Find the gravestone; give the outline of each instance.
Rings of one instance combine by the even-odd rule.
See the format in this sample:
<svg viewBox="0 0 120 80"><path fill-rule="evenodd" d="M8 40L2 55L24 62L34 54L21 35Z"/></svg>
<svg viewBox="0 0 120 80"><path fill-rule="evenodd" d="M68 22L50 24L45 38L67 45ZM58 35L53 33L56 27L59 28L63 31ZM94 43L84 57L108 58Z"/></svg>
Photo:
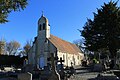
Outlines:
<svg viewBox="0 0 120 80"><path fill-rule="evenodd" d="M34 66L30 64L25 65L27 66L22 67L22 68L21 72L25 73L28 72L32 72L34 68Z"/></svg>
<svg viewBox="0 0 120 80"><path fill-rule="evenodd" d="M73 62L71 62L71 66L73 66Z"/></svg>
<svg viewBox="0 0 120 80"><path fill-rule="evenodd" d="M33 75L33 79L39 78L40 73L41 71L38 64L34 65L34 68L32 73Z"/></svg>
<svg viewBox="0 0 120 80"><path fill-rule="evenodd" d="M62 62L63 64L64 60L63 61L61 56L59 61L58 59L58 62L60 62L60 70L62 70L64 66L63 66Z"/></svg>
<svg viewBox="0 0 120 80"><path fill-rule="evenodd" d="M49 67L48 66L44 66L44 74L49 76L51 73L51 71Z"/></svg>
<svg viewBox="0 0 120 80"><path fill-rule="evenodd" d="M57 71L56 68L56 63L55 58L57 57L54 57L54 53L51 53L51 59L50 57L51 61L51 66L52 68L51 75L48 80L60 80L60 76Z"/></svg>
<svg viewBox="0 0 120 80"><path fill-rule="evenodd" d="M51 75L51 71L49 67L50 66L44 66L44 70L41 71L40 78L38 79L43 80L48 80Z"/></svg>
<svg viewBox="0 0 120 80"><path fill-rule="evenodd" d="M116 76L120 78L120 70L113 70L113 72Z"/></svg>
<svg viewBox="0 0 120 80"><path fill-rule="evenodd" d="M18 80L32 80L32 74L28 72L26 73L22 73L18 75Z"/></svg>
<svg viewBox="0 0 120 80"><path fill-rule="evenodd" d="M61 70L58 70L60 75L60 78L64 80L65 76L64 67L62 63L64 62L64 59L63 61L61 56L59 61L58 59L58 62L60 62L60 68L59 69ZM59 67L59 66L58 65L58 67Z"/></svg>
<svg viewBox="0 0 120 80"><path fill-rule="evenodd" d="M98 63L94 65L93 69L94 70L92 71L99 72L103 71L103 67L104 68L102 64Z"/></svg>

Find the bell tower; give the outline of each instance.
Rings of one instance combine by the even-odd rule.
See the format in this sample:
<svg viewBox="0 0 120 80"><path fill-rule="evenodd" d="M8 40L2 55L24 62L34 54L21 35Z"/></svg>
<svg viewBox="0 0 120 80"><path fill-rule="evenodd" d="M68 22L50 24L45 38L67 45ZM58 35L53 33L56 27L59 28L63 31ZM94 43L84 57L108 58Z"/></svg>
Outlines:
<svg viewBox="0 0 120 80"><path fill-rule="evenodd" d="M46 45L47 38L50 38L50 27L48 21L48 19L42 14L39 20L38 21L38 29L37 34L36 47L36 55L37 63L35 64L37 64L42 68L45 66L47 66L47 56L48 52L46 52L46 47L47 43Z"/></svg>
<svg viewBox="0 0 120 80"><path fill-rule="evenodd" d="M50 36L50 26L47 18L42 14L41 18L38 20L38 35L42 37L43 38L49 38Z"/></svg>

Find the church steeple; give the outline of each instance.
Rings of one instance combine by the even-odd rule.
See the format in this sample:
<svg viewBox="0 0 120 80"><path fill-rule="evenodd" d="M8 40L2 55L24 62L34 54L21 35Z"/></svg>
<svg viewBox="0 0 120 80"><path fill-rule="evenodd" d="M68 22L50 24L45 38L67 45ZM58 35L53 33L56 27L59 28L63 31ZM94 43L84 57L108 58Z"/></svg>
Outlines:
<svg viewBox="0 0 120 80"><path fill-rule="evenodd" d="M48 21L48 19L43 15L43 11L41 17L38 21L38 35L41 35L45 37L45 38L49 38L50 36L50 27Z"/></svg>

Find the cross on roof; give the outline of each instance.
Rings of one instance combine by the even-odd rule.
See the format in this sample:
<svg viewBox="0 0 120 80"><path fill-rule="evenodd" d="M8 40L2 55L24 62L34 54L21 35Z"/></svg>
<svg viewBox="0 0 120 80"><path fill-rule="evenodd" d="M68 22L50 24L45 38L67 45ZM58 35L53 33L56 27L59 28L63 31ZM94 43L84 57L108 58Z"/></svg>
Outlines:
<svg viewBox="0 0 120 80"><path fill-rule="evenodd" d="M44 16L44 12L42 10L42 16Z"/></svg>

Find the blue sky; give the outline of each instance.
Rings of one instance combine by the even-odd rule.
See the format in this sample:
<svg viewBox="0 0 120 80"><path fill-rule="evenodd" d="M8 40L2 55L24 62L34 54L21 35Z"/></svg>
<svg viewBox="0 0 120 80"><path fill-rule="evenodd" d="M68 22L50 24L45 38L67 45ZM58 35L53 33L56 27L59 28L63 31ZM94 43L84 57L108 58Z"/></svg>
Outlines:
<svg viewBox="0 0 120 80"><path fill-rule="evenodd" d="M37 23L39 18L41 17L42 11L44 11L44 15L48 18L49 22L49 23L51 26L51 34L52 34L67 41L72 42L77 39L81 39L79 31L76 29L82 29L82 28L87 20L87 18L93 19L93 12L96 12L96 8L100 8L103 3L106 2L111 1L109 0L29 0L27 8L23 11L19 12L14 12L10 13L8 19L11 21L9 22L4 24L0 24L0 38L4 37L7 42L14 40L18 41L22 46L25 45L26 41L31 39L33 40L36 35L37 37L37 27L38 27ZM118 3L118 6L120 6L120 0ZM116 1L118 0L114 0L112 1Z"/></svg>

